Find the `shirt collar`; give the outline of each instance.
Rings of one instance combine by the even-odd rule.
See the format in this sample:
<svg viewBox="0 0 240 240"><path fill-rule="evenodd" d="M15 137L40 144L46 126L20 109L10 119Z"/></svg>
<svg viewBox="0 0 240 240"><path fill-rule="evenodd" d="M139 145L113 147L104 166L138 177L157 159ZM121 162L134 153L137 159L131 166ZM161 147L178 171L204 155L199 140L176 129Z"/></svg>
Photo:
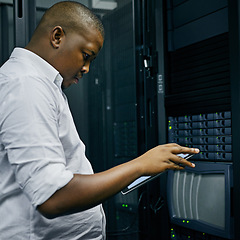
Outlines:
<svg viewBox="0 0 240 240"><path fill-rule="evenodd" d="M16 58L21 59L25 61L25 63L31 64L36 70L40 76L47 78L49 80L54 83L61 89L61 86L63 79L59 72L51 65L46 61L42 58L36 54L26 49L17 47L17 48L14 49L10 57L11 58Z"/></svg>

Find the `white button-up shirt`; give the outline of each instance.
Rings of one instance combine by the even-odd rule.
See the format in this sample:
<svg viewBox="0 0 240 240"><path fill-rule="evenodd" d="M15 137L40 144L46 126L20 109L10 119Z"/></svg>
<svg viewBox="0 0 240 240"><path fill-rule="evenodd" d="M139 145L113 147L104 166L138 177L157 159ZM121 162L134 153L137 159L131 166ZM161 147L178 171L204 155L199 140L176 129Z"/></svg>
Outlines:
<svg viewBox="0 0 240 240"><path fill-rule="evenodd" d="M25 49L15 48L9 60L0 68L0 240L12 239L16 240L61 239L71 240L80 239L104 239L105 223L105 217L101 205L86 211L56 218L51 220L44 218L35 208L44 202L59 189L65 186L73 177L74 173L93 174L92 168L85 155L85 147L78 135L64 94L61 89L62 78L56 69L34 53Z"/></svg>

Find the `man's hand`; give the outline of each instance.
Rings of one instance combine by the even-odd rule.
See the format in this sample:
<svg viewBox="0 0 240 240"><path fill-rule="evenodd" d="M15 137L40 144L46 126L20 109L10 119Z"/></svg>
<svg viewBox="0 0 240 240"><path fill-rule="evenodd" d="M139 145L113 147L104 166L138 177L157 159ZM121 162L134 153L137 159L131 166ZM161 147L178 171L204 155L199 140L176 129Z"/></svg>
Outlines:
<svg viewBox="0 0 240 240"><path fill-rule="evenodd" d="M139 157L136 160L141 162L143 175L154 175L160 172L162 172L168 169L176 170L184 169L184 166L194 167L195 165L194 164L179 156L176 154L182 153L195 154L199 153L199 149L183 147L179 145L174 143L169 143L171 144L160 145L150 150Z"/></svg>

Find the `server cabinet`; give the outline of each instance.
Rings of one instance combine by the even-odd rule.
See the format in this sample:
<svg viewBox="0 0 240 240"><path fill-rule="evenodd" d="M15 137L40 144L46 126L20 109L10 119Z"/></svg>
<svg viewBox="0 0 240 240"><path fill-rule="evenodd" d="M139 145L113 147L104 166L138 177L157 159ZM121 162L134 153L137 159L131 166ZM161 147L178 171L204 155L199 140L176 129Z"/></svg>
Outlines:
<svg viewBox="0 0 240 240"><path fill-rule="evenodd" d="M105 61L105 79L106 101L105 109L106 109L106 127L107 159L107 168L123 163L136 157L138 153L137 128L136 87L136 81L135 72L136 72L134 51L135 47L133 5L132 1L126 1L123 5L108 15L104 16L103 20L106 31L104 55ZM120 192L106 203L108 214L107 235L109 239L138 239L138 195L136 191L124 197Z"/></svg>
<svg viewBox="0 0 240 240"><path fill-rule="evenodd" d="M199 161L220 162L227 162L233 166L233 188L230 194L231 204L232 208L229 213L235 222L234 239L238 239L239 233L237 227L239 208L236 204L239 195L237 190L239 189L236 172L239 170L238 157L236 153L239 140L237 134L238 115L239 101L237 100L239 95L238 71L239 59L238 47L239 19L239 6L237 1L230 2L228 1L193 1L195 0L185 1L162 1L162 17L166 13L164 20L166 28L165 37L165 53L160 60L164 62L164 68L165 72L164 79L165 88L164 104L167 124L165 126L168 132L166 140L172 142L176 142L183 146L196 147L200 148L200 153L194 157L194 161ZM171 234L166 239L223 239L223 238L182 227L179 227L170 223ZM160 232L160 239L165 239L161 234Z"/></svg>

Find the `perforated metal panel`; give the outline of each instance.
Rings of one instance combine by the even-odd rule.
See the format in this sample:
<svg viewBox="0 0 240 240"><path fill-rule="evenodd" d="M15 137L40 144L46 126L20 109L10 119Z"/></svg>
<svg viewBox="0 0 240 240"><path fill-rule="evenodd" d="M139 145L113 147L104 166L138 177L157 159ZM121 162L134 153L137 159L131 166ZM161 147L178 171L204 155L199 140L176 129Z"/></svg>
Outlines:
<svg viewBox="0 0 240 240"><path fill-rule="evenodd" d="M173 52L169 52L168 79L166 93L166 109L169 115L174 115L185 114L190 112L193 113L206 112L213 111L222 111L230 110L231 98L230 99L229 52L228 47L229 45L227 33L223 34L177 50Z"/></svg>

